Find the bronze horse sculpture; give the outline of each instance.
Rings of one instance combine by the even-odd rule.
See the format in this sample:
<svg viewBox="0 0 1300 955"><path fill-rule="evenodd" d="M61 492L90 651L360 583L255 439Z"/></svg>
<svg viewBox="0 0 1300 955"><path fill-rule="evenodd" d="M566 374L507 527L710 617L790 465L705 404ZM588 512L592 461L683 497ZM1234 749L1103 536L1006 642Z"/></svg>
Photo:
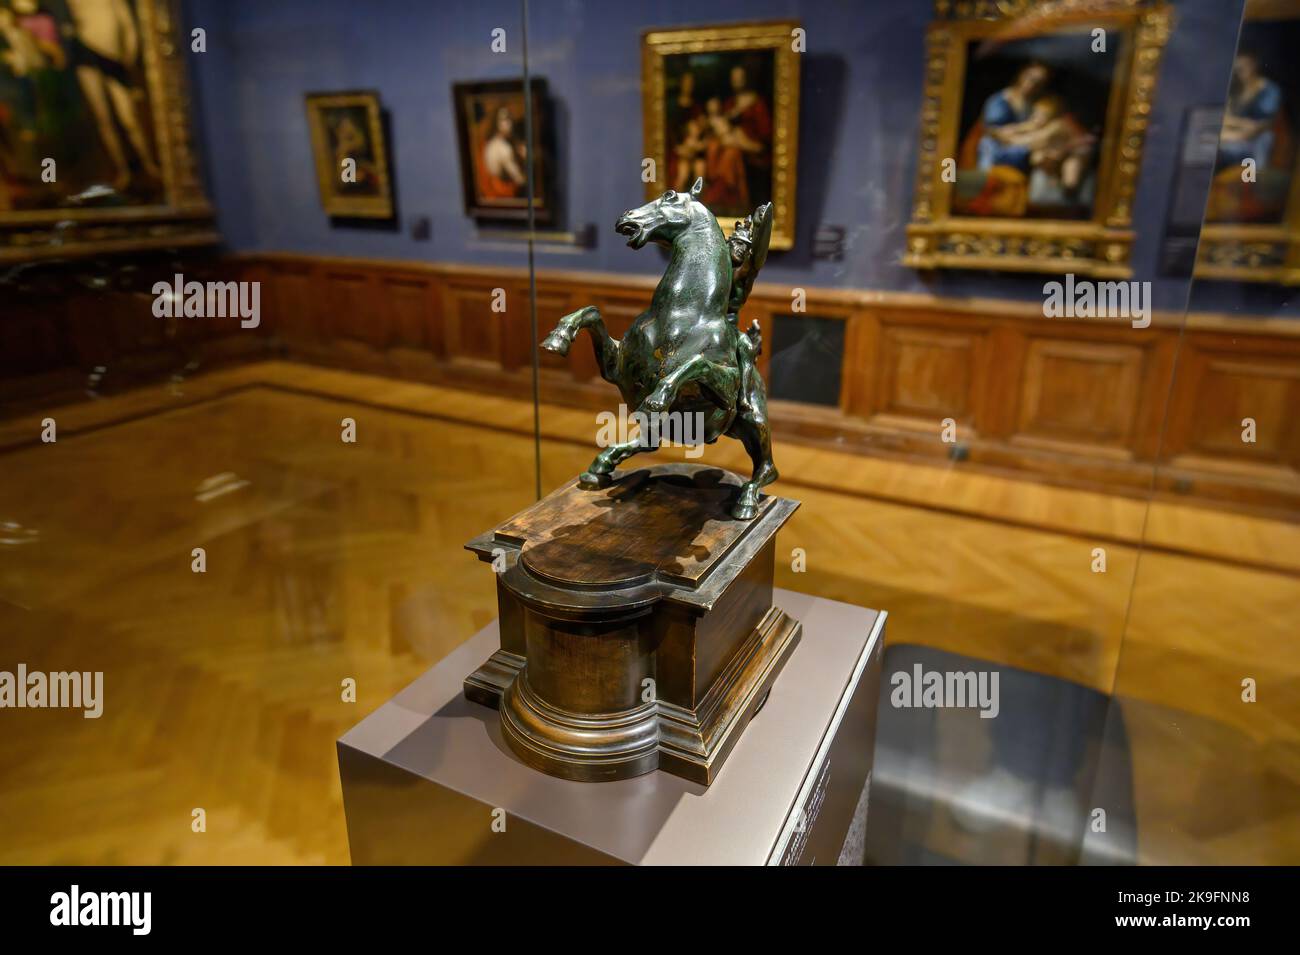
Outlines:
<svg viewBox="0 0 1300 955"><path fill-rule="evenodd" d="M659 421L675 412L701 416L705 443L714 443L721 434L741 440L754 465L730 513L736 520L751 520L757 513L760 489L779 477L773 462L764 384L753 363L762 345L757 322L744 334L738 328L738 314L766 257L772 224L772 205L764 204L738 225L730 240L726 239L714 216L699 199L704 183L698 179L687 194L669 190L656 199L623 214L614 226L634 250L652 242L670 248L669 262L648 309L637 317L622 341L612 339L596 306L588 306L562 317L541 347L565 356L579 331L589 329L601 377L618 387L628 408L636 409L647 420ZM608 487L617 464L634 454L658 449L658 430L603 449L578 480L586 488Z"/></svg>

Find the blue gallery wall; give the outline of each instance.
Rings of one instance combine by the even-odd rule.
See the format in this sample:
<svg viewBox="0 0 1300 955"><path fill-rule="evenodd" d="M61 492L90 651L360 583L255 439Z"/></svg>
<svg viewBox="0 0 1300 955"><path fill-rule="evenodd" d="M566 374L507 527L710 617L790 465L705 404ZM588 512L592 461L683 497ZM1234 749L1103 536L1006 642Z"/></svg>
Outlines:
<svg viewBox="0 0 1300 955"><path fill-rule="evenodd" d="M207 29L208 53L191 57L199 134L222 233L233 249L521 266L527 249L479 232L463 213L450 90L453 81L521 76L523 20L518 0L413 3L396 0L186 0L189 24ZM910 212L929 0L661 0L617 3L606 0L531 0L529 22L529 69L548 83L556 115L561 201L568 226L596 225L594 249L538 244L537 266L628 273L655 273L663 263L652 250L633 252L610 228L616 216L641 196L640 32L647 27L779 18L801 20L809 45L803 61L796 249L770 257L763 278L774 282L1011 298L1040 298L1044 277L965 272L921 274L900 264ZM1155 268L1187 108L1223 103L1242 0L1182 0L1176 4L1176 27L1163 61L1133 218L1141 226L1133 258L1137 278L1153 278L1156 308L1183 308L1189 283L1155 276ZM332 224L319 205L302 94L345 89L376 89L388 114L399 219L395 227ZM841 225L849 232L844 260L812 261L806 249L818 224ZM507 30L507 53L492 53L488 43L496 26ZM429 217L432 237L420 242L410 234L414 219Z"/></svg>

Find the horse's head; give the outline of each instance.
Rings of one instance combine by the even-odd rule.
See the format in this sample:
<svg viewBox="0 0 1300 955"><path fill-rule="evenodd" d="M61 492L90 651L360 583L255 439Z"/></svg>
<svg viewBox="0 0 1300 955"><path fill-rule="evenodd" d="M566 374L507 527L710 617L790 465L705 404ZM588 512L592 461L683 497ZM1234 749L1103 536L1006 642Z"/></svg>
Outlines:
<svg viewBox="0 0 1300 955"><path fill-rule="evenodd" d="M668 246L701 215L710 215L707 209L698 201L703 188L703 179L697 179L688 193L678 193L670 189L661 196L637 208L625 212L615 223L617 233L628 237L628 245L636 250L651 242Z"/></svg>

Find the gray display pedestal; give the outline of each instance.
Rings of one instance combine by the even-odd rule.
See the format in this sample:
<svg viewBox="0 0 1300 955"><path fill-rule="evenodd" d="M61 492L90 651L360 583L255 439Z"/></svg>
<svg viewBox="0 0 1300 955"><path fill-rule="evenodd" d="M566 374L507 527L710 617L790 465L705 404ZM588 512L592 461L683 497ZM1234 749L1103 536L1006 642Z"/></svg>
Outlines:
<svg viewBox="0 0 1300 955"><path fill-rule="evenodd" d="M872 762L885 613L777 589L774 602L803 623L803 638L716 780L709 788L660 771L616 782L575 782L549 776L521 764L501 739L497 712L463 698L462 679L499 645L495 621L339 739L338 755L353 864L831 864L860 861Z"/></svg>

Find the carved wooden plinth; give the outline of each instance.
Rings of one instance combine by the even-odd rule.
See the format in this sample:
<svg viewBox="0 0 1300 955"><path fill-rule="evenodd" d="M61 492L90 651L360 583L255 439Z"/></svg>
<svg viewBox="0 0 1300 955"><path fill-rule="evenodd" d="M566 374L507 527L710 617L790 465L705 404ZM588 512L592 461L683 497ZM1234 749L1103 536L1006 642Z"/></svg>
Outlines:
<svg viewBox="0 0 1300 955"><path fill-rule="evenodd" d="M466 546L497 571L501 648L465 680L466 698L500 709L502 735L522 761L554 776L591 781L629 778L658 768L707 785L713 779L800 638L801 625L772 604L775 534L799 505L795 501L765 496L753 521L735 521L727 515L740 481L733 474L699 465L664 465L618 473L611 487L589 491L572 482Z"/></svg>

